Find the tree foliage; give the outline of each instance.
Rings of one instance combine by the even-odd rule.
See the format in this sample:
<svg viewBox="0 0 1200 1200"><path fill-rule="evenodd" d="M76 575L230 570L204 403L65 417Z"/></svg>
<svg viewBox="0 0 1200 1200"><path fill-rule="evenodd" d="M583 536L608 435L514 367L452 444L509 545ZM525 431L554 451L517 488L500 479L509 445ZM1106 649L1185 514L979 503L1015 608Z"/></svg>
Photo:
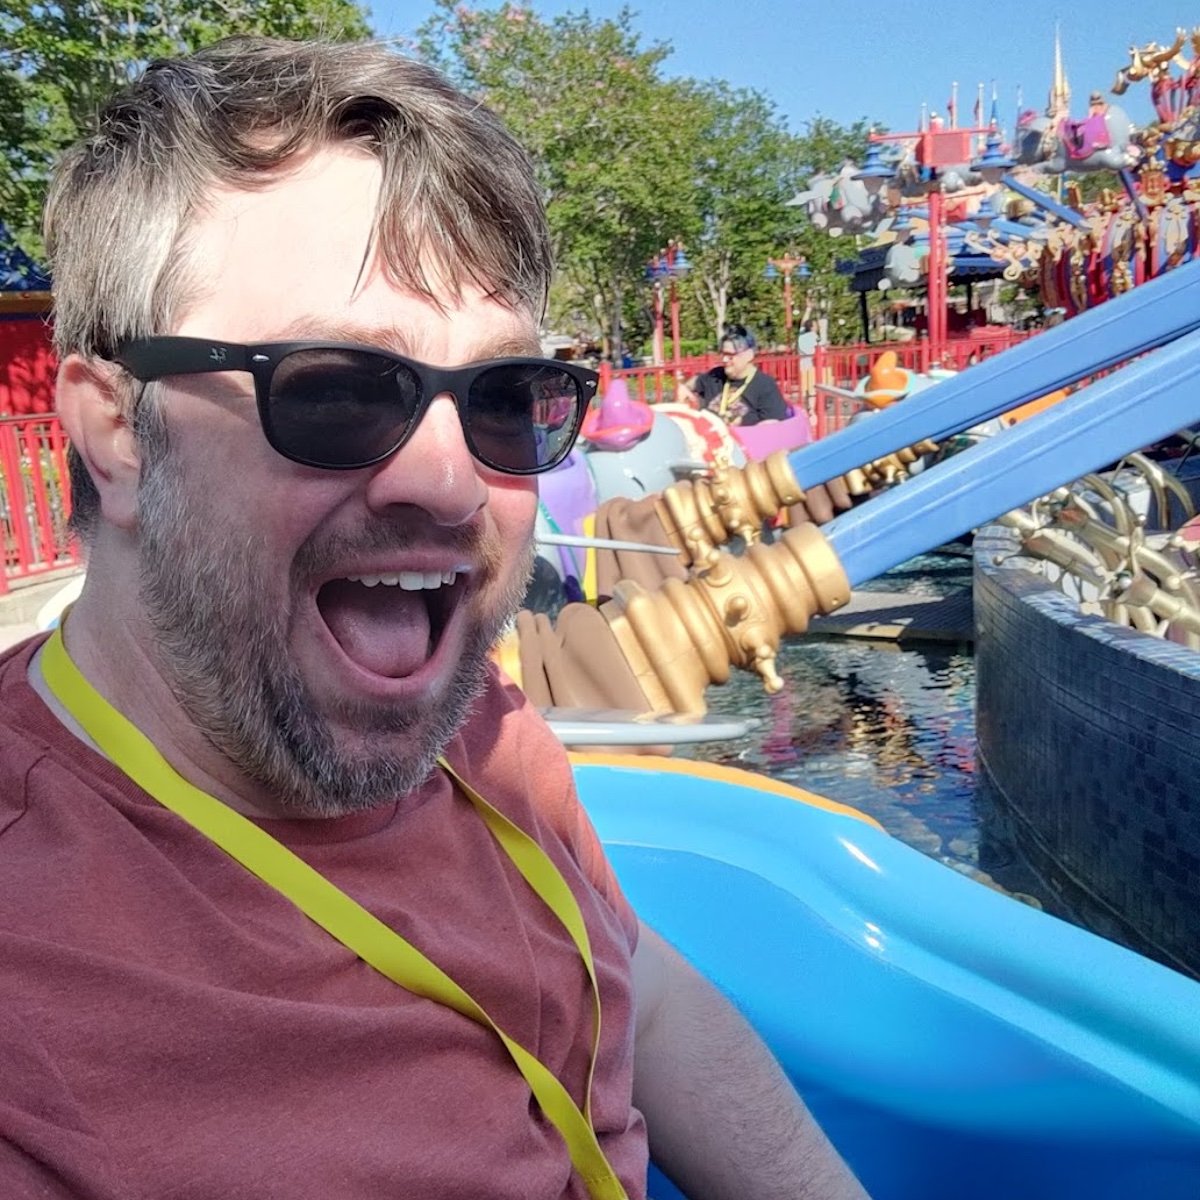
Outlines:
<svg viewBox="0 0 1200 1200"><path fill-rule="evenodd" d="M706 113L690 86L661 80L658 69L669 48L662 46L640 47L627 10L611 20L595 20L584 12L545 20L526 8L507 3L494 10L474 10L442 0L435 15L420 31L417 47L465 89L496 111L533 155L546 196L548 217L562 278L553 298L561 318L587 314L619 343L622 315L636 297L648 260L668 238L689 235L693 228L693 149Z"/></svg>
<svg viewBox="0 0 1200 1200"><path fill-rule="evenodd" d="M48 4L22 0L9 0L0 11L0 169L0 215L25 247L37 252L40 214L48 174L56 156L90 127L103 100L153 58L192 50L232 33L258 33L298 37L323 35L338 38L363 37L369 33L365 12L352 0L132 0L69 0Z"/></svg>
<svg viewBox="0 0 1200 1200"><path fill-rule="evenodd" d="M763 274L769 258L786 253L794 243L800 227L799 213L785 205L800 183L799 145L779 119L771 102L753 90L732 90L721 82L699 86L710 116L698 149L698 177L693 199L698 211L699 233L693 244L692 290L715 344L731 315L743 323L755 323L763 298Z"/></svg>
<svg viewBox="0 0 1200 1200"><path fill-rule="evenodd" d="M624 342L639 349L650 339L655 295L646 266L670 240L683 245L692 264L691 275L677 284L685 339L712 346L729 319L751 325L765 342L783 337L782 283L763 279L768 258L804 254L815 274L811 284L794 289L797 312L816 294L825 312L850 304L832 264L854 250L812 228L786 201L815 173L837 169L846 158L860 162L869 132L865 120L846 127L820 115L793 134L763 94L718 83L663 77L669 45L643 44L626 9L612 19L596 19L584 11L547 19L512 1L477 10L455 0L441 0L408 48L442 68L455 82L495 110L532 153L544 192L560 272L551 293L551 322L562 331L605 332L612 353ZM364 11L352 0L70 0L54 4L9 0L0 15L0 217L35 256L40 248L37 232L47 176L55 156L90 126L103 99L155 57L187 51L233 32L360 37L369 34Z"/></svg>
<svg viewBox="0 0 1200 1200"><path fill-rule="evenodd" d="M819 114L806 123L804 132L798 138L800 153L799 169L804 176L820 173L835 172L847 161L861 163L866 153L870 132L885 132L880 125L868 122L865 118L844 126L823 115Z"/></svg>
<svg viewBox="0 0 1200 1200"><path fill-rule="evenodd" d="M736 320L783 335L781 284L763 278L768 258L803 252L832 269L834 251L787 201L814 172L838 168L845 157L861 159L869 131L865 121L846 127L819 116L799 135L789 132L771 102L758 91L734 89L723 83L663 78L662 66L671 48L662 44L642 46L627 9L612 19L596 19L584 11L546 19L516 2L479 10L451 0L440 0L434 15L419 31L413 47L499 114L534 156L543 185L561 274L551 295L551 321L561 328L590 327L609 331L608 346L615 352L623 328L633 346L648 340L653 319L653 290L645 271L651 259L671 240L683 244L693 269L678 285L685 337L714 344L725 321Z"/></svg>

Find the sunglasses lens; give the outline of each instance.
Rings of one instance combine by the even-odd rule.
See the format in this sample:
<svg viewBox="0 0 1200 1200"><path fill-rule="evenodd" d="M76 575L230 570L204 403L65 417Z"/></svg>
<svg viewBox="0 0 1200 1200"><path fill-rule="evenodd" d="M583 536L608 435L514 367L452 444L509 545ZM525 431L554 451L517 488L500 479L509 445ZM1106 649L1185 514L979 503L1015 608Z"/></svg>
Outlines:
<svg viewBox="0 0 1200 1200"><path fill-rule="evenodd" d="M547 470L565 458L577 436L584 406L580 386L568 372L540 363L509 363L486 368L472 382L466 406L465 433L474 455L487 465L505 472L523 474Z"/></svg>
<svg viewBox="0 0 1200 1200"><path fill-rule="evenodd" d="M288 457L313 466L341 468L365 466L390 454L406 437L420 398L420 384L414 372L390 358L367 351L318 348L293 352L279 361L273 373L267 410L263 415L264 430L271 445Z"/></svg>

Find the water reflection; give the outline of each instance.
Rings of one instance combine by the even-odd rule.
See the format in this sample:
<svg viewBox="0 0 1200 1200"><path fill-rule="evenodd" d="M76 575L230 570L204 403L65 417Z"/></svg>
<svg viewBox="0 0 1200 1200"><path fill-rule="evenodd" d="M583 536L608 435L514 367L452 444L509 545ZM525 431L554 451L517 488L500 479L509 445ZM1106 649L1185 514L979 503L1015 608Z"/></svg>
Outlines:
<svg viewBox="0 0 1200 1200"><path fill-rule="evenodd" d="M759 727L745 742L714 743L692 749L694 757L755 770L855 807L875 817L891 833L928 854L971 868L979 864L980 828L975 806L974 670L969 648L927 644L915 649L888 643L809 638L791 642L781 652L779 666L787 687L776 696L767 696L754 676L740 675L723 688L712 688L707 697L713 713L756 718Z"/></svg>
<svg viewBox="0 0 1200 1200"><path fill-rule="evenodd" d="M1087 915L1058 887L1048 886L1019 848L1020 836L977 762L974 727L975 679L971 647L931 643L907 644L811 636L786 643L778 659L786 690L773 697L765 694L757 677L737 672L726 686L710 688L705 698L714 714L754 718L759 724L746 740L691 747L689 756L754 770L852 806L876 818L888 832L934 858L1064 918L1088 926ZM970 548L955 544L906 562L860 589L936 597L970 590L971 584Z"/></svg>

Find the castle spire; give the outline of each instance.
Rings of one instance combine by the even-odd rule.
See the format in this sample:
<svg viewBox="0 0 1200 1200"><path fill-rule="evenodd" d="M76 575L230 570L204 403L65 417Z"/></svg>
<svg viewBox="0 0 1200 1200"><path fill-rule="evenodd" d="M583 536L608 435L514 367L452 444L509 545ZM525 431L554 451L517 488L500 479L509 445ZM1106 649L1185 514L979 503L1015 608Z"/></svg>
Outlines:
<svg viewBox="0 0 1200 1200"><path fill-rule="evenodd" d="M1061 26L1056 24L1055 32L1054 55L1055 62L1053 86L1049 97L1048 116L1065 116L1069 113L1070 101L1070 88L1063 62L1061 43Z"/></svg>

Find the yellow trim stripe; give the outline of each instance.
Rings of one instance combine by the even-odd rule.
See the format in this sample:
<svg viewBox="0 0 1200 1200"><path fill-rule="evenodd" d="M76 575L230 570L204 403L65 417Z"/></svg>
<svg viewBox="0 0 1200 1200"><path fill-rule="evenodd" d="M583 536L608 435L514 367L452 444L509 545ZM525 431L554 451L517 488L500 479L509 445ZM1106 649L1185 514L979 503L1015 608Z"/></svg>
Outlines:
<svg viewBox="0 0 1200 1200"><path fill-rule="evenodd" d="M598 553L594 547L588 547L585 551L585 565L583 578L580 582L585 599L590 603L595 604L598 599L598 574L596 557ZM594 511L585 517L583 523L583 535L590 538L595 536L596 519Z"/></svg>
<svg viewBox="0 0 1200 1200"><path fill-rule="evenodd" d="M570 752L569 757L573 765L622 767L659 773L685 775L760 791L784 797L829 812L852 817L886 832L876 819L853 807L750 771L704 762L667 758L653 755Z"/></svg>

